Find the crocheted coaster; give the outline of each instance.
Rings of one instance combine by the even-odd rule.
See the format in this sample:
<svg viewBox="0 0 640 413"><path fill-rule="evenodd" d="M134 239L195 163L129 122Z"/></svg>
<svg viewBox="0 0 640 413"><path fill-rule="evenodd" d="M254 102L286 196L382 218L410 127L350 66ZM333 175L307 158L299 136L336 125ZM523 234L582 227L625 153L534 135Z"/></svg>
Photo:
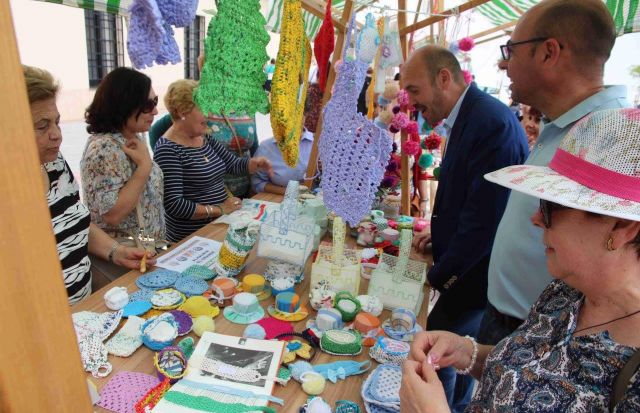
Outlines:
<svg viewBox="0 0 640 413"><path fill-rule="evenodd" d="M160 310L168 310L176 308L182 304L186 299L185 295L178 291L172 288L157 290L156 292L151 298L151 302L154 308Z"/></svg>
<svg viewBox="0 0 640 413"><path fill-rule="evenodd" d="M203 279L197 277L189 276L183 276L178 278L174 286L175 289L183 293L188 297L196 295L202 295L208 288L207 282Z"/></svg>
<svg viewBox="0 0 640 413"><path fill-rule="evenodd" d="M129 298L129 302L131 303L137 301L146 301L150 302L151 297L152 297L155 292L155 290L146 288L142 288L137 291L131 294Z"/></svg>
<svg viewBox="0 0 640 413"><path fill-rule="evenodd" d="M178 335L181 336L187 334L191 331L193 325L193 321L190 315L184 311L178 310L173 310L168 313L173 315L178 325Z"/></svg>
<svg viewBox="0 0 640 413"><path fill-rule="evenodd" d="M140 289L144 288L156 290L166 288L172 286L181 274L177 272L161 268L147 273L141 276L136 280L136 284Z"/></svg>
<svg viewBox="0 0 640 413"><path fill-rule="evenodd" d="M144 344L149 348L157 351L171 344L178 334L178 325L173 316L173 315L166 313L159 316L149 319L141 326L142 338Z"/></svg>
<svg viewBox="0 0 640 413"><path fill-rule="evenodd" d="M184 276L190 276L200 278L205 280L209 280L215 277L215 273L210 269L207 266L194 264L183 271L182 274Z"/></svg>
<svg viewBox="0 0 640 413"><path fill-rule="evenodd" d="M124 326L110 339L104 344L110 354L122 357L127 357L134 353L136 349L142 345L142 339L140 331L140 327L145 321L144 319L134 316L130 316Z"/></svg>
<svg viewBox="0 0 640 413"><path fill-rule="evenodd" d="M320 342L320 347L324 352L335 355L356 355L362 353L362 344L361 335L357 331L339 330L327 330L322 335Z"/></svg>
<svg viewBox="0 0 640 413"><path fill-rule="evenodd" d="M151 301L132 301L123 308L122 313L122 317L138 316L142 315L148 312L152 307Z"/></svg>
<svg viewBox="0 0 640 413"><path fill-rule="evenodd" d="M363 385L362 390L362 396L364 401L369 403L376 404L380 406L399 410L400 399L399 394L402 377L402 370L400 366L389 364L382 364L372 372Z"/></svg>
<svg viewBox="0 0 640 413"><path fill-rule="evenodd" d="M269 340L274 338L277 336L281 336L286 333L293 333L293 327L291 323L287 321L281 320L271 317L267 317L257 321L256 324L260 325L264 330L266 334L265 339Z"/></svg>
<svg viewBox="0 0 640 413"><path fill-rule="evenodd" d="M134 413L133 405L151 389L160 383L156 377L142 373L126 372L120 372L113 376L100 392L100 400L96 405L117 413Z"/></svg>
<svg viewBox="0 0 640 413"><path fill-rule="evenodd" d="M389 363L397 365L401 365L408 357L410 349L410 345L405 342L378 336L376 343L369 351L369 356L382 364Z"/></svg>
<svg viewBox="0 0 640 413"><path fill-rule="evenodd" d="M219 308L216 306L211 305L211 304L207 298L200 296L192 296L187 299L178 309L188 313L194 318L198 316L204 315L213 318L217 316L220 312Z"/></svg>

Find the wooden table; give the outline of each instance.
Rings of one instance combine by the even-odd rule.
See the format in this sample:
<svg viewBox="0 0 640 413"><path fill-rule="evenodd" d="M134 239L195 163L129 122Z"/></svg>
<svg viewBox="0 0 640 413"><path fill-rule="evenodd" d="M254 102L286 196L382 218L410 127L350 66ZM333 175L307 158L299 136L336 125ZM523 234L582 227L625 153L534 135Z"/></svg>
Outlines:
<svg viewBox="0 0 640 413"><path fill-rule="evenodd" d="M86 374L97 386L99 390L119 371L136 371L156 376L152 360L154 352L143 345L132 356L125 358L109 355L109 361L113 367L112 373L105 378L94 378L90 373ZM346 399L359 403L364 413L360 392L361 386L368 373L362 375L349 377L334 384L328 381L325 390L321 395L334 409L336 400ZM92 294L89 298L72 307L72 312L85 311L103 312L108 311L103 298L106 291L116 286L125 286L131 294L138 289L134 282L141 272L133 270ZM272 405L280 412L298 412L299 407L304 404L308 396L302 390L299 384L292 379L286 387L276 384L274 388L274 395L285 400L285 406ZM241 336L246 326L232 323L221 314L215 318L216 333ZM209 224L192 235L222 241L226 235L227 225ZM240 278L249 273L263 274L266 264L266 260L255 256L255 248L248 257L247 265ZM308 302L309 296L311 260L308 260L305 269L305 277L301 284L296 286L296 290L305 305L313 312ZM321 364L345 359L345 357L333 356L317 350L312 364ZM417 320L423 327L426 323L427 307L429 294L428 287L425 286L425 298ZM283 196L271 194L259 194L254 198L267 201L280 202ZM306 321L316 315L311 313L307 319L294 323L294 331L302 331L306 326ZM359 361L370 360L366 346L361 354L351 358ZM360 285L360 294L367 294L368 280L362 279ZM264 309L275 301L273 297L261 302ZM379 318L383 321L389 317L390 312L385 310ZM356 244L352 237L347 237L347 244L353 248ZM411 257L425 262L428 257L415 255ZM189 334L197 343L198 338L193 332ZM108 410L96 407L97 412L108 412ZM372 369L378 365L372 360Z"/></svg>

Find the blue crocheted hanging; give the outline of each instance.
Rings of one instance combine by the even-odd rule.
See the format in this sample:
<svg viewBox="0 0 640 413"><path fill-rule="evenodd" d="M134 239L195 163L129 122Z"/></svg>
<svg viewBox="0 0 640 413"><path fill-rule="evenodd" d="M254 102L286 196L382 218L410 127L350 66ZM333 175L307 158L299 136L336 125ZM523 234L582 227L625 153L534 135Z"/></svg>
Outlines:
<svg viewBox="0 0 640 413"><path fill-rule="evenodd" d="M157 0L157 4L165 22L178 28L188 26L192 24L195 18L198 4L198 0Z"/></svg>
<svg viewBox="0 0 640 413"><path fill-rule="evenodd" d="M319 146L319 154L322 166L322 188L325 205L353 227L357 226L363 216L369 213L391 152L392 142L390 135L357 111L357 100L365 80L366 72L370 62L360 56L360 48L356 46L356 59L348 58L346 52L350 44L354 21L352 17L347 34L347 41L343 50L342 63L336 68L337 72L333 96L324 109L323 126Z"/></svg>
<svg viewBox="0 0 640 413"><path fill-rule="evenodd" d="M130 58L134 67L140 69L151 67L154 63L163 64L178 64L181 60L179 48L174 37L174 33L170 24L164 20L156 0L134 0L130 8L131 19L128 32L127 47Z"/></svg>

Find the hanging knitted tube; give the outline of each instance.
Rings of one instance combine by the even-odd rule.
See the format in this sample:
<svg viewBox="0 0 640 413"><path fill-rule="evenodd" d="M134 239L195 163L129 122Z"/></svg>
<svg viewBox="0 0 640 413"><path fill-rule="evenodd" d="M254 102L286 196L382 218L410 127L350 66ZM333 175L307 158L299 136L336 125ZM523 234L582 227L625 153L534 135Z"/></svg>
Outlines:
<svg viewBox="0 0 640 413"><path fill-rule="evenodd" d="M205 45L205 62L203 66L199 85L194 94L194 100L204 114L229 114L234 112L239 115L245 113L251 117L257 112L268 113L269 105L267 95L263 88L266 78L262 68L269 58L265 50L270 38L264 27L266 22L260 11L260 0L216 0L218 12L209 23Z"/></svg>
<svg viewBox="0 0 640 413"><path fill-rule="evenodd" d="M299 145L302 128L303 111L308 84L308 75L311 59L311 48L310 43L304 31L301 4L301 0L285 0L283 9L281 35L276 67L272 82L272 95L271 123L275 139L287 165L295 167L298 161Z"/></svg>
<svg viewBox="0 0 640 413"><path fill-rule="evenodd" d="M328 75L328 64L330 56L333 53L335 45L334 38L334 28L331 13L331 0L328 0L325 11L325 16L314 42L314 55L315 55L318 67L318 81L321 91L324 92Z"/></svg>
<svg viewBox="0 0 640 413"><path fill-rule="evenodd" d="M357 49L355 59L347 58L347 51L350 41L354 18L352 17L347 34L347 40L343 51L342 62L337 70L337 76L333 96L326 106L324 111L322 135L319 144L319 153L323 169L322 187L325 205L353 227L357 226L363 216L369 213L391 152L391 138L387 133L357 111L357 99L365 79L366 71L370 61L360 59Z"/></svg>

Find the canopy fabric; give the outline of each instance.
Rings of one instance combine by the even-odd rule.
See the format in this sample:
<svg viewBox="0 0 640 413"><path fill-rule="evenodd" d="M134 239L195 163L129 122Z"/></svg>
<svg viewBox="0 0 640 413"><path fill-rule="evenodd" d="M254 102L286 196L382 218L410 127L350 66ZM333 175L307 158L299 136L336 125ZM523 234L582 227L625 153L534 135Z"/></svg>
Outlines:
<svg viewBox="0 0 640 413"><path fill-rule="evenodd" d="M280 33L281 20L283 5L285 0L271 0L269 10L266 16L267 22L267 29L275 33ZM314 39L322 23L322 20L307 11L303 11L303 18L306 34L309 39ZM332 10L337 10L342 11L344 8L344 0L333 0L332 5Z"/></svg>
<svg viewBox="0 0 640 413"><path fill-rule="evenodd" d="M65 5L80 8L99 11L104 11L125 16L129 16L129 8L133 2L133 0L35 0L45 2Z"/></svg>

